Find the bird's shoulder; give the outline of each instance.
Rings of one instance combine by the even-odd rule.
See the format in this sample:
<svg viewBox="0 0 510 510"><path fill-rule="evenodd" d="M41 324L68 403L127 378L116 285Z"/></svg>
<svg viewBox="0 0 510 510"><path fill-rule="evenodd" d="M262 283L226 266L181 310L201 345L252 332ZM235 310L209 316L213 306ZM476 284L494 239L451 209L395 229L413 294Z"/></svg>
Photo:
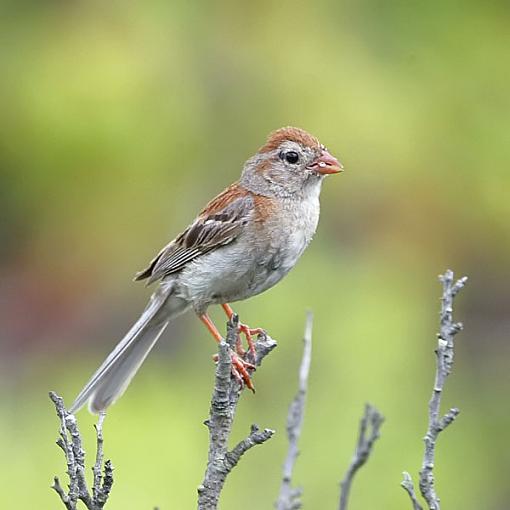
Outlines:
<svg viewBox="0 0 510 510"><path fill-rule="evenodd" d="M232 206L235 204L239 205L240 204L252 200L253 194L245 188L241 186L239 182L237 181L226 188L220 193L208 202L200 212L197 218L198 219L219 213L226 209L232 210Z"/></svg>

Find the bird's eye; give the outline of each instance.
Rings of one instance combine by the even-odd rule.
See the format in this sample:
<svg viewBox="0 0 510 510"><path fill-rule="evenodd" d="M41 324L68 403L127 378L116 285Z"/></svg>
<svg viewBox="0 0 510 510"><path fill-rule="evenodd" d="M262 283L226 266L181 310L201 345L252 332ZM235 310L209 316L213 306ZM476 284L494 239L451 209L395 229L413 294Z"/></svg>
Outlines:
<svg viewBox="0 0 510 510"><path fill-rule="evenodd" d="M297 152L293 151L290 151L285 154L285 159L288 163L293 164L297 163L299 160L299 156Z"/></svg>

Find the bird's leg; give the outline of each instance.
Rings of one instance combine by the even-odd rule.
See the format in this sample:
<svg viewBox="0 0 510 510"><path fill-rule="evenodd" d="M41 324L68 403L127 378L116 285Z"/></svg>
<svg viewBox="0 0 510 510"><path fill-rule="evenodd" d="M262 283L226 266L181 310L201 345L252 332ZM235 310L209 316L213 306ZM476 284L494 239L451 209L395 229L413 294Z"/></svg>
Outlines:
<svg viewBox="0 0 510 510"><path fill-rule="evenodd" d="M245 335L250 351L254 357L256 353L253 339L252 335L257 335L265 332L262 328L251 328L247 325L239 322L238 331L243 333ZM234 312L232 308L226 303L221 305L227 316L230 320ZM238 336L238 341L240 344L239 334Z"/></svg>
<svg viewBox="0 0 510 510"><path fill-rule="evenodd" d="M207 314L204 314L199 317L212 335L218 343L222 341L222 337L215 325ZM243 350L242 345L240 341L239 335L238 334L236 344L236 351L241 357L245 355L245 351ZM232 317L230 315L229 319Z"/></svg>
<svg viewBox="0 0 510 510"><path fill-rule="evenodd" d="M257 368L252 364L243 360L238 353L231 351L232 373L235 378L241 385L244 383L250 390L255 391L248 369L254 370ZM203 314L198 317L205 325L218 344L224 339L223 338L213 322L207 314ZM216 362L218 359L217 354L213 358Z"/></svg>
<svg viewBox="0 0 510 510"><path fill-rule="evenodd" d="M244 356L246 353L243 348L239 333L239 328L241 324L239 322L238 327L238 332L236 342L236 350L239 355ZM227 304L223 304L221 305L224 310L228 318L230 321L234 312L231 307Z"/></svg>
<svg viewBox="0 0 510 510"><path fill-rule="evenodd" d="M217 343L220 343L223 339L222 335L219 332L215 325L207 314L203 313L205 314L203 314L199 316L200 320L204 323L206 327L211 334L213 336Z"/></svg>

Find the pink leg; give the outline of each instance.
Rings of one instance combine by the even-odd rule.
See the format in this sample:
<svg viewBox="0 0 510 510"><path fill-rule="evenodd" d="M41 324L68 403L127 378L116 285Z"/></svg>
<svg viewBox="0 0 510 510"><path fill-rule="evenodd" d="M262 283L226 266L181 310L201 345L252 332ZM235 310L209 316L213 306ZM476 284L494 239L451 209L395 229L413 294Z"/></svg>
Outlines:
<svg viewBox="0 0 510 510"><path fill-rule="evenodd" d="M255 356L256 352L252 335L257 335L262 333L265 331L261 328L251 328L245 324L240 323L238 327L240 333L241 331L245 336L251 353ZM230 305L226 303L221 305L225 312L230 320L234 312Z"/></svg>
<svg viewBox="0 0 510 510"><path fill-rule="evenodd" d="M254 370L256 367L252 364L245 361L235 352L231 352L232 368L232 373L241 385L244 382L249 389L255 392L255 389L251 380L251 377L247 369ZM223 339L217 328L207 314L203 314L198 317L205 325L214 338L219 344Z"/></svg>

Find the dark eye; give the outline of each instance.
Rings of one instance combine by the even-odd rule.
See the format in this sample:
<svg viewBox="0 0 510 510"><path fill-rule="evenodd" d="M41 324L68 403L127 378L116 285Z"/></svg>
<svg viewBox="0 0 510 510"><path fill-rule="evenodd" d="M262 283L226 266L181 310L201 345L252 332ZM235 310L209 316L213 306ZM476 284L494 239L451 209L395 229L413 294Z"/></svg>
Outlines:
<svg viewBox="0 0 510 510"><path fill-rule="evenodd" d="M294 151L290 151L285 154L285 158L288 163L293 164L297 163L299 160L299 156L297 152Z"/></svg>

